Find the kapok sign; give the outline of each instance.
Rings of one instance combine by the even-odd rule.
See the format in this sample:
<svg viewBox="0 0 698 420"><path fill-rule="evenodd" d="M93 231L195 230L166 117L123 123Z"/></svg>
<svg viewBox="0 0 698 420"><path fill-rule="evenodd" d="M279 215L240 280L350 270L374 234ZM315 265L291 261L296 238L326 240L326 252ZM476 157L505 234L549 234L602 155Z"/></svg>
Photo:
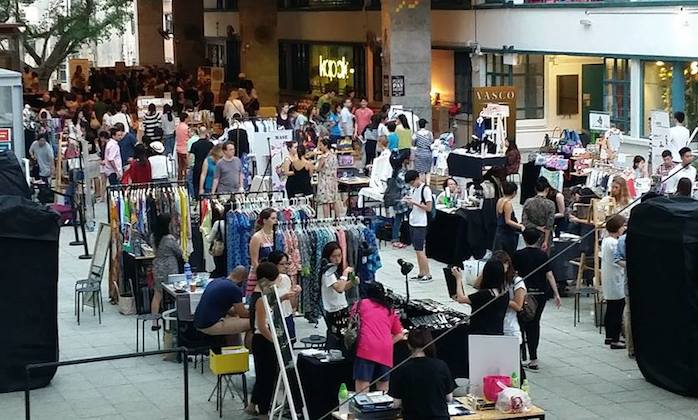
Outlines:
<svg viewBox="0 0 698 420"><path fill-rule="evenodd" d="M349 75L354 73L354 69L349 67L349 62L344 56L337 60L323 58L323 56L319 56L319 76L322 78L328 78L329 80L340 79L345 79L349 78Z"/></svg>

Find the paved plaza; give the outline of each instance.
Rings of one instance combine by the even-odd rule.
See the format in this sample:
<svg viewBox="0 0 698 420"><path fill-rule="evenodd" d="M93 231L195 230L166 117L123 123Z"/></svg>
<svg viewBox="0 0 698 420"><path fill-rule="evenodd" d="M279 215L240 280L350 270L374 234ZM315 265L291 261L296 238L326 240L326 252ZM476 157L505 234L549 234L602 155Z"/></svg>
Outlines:
<svg viewBox="0 0 698 420"><path fill-rule="evenodd" d="M591 298L582 298L582 322L573 328L572 298L563 298L563 307L558 310L549 304L543 314L539 372L528 372L533 402L546 410L548 419L698 419L698 400L676 395L645 382L636 364L623 350L611 350L603 344L603 337L594 326ZM52 419L149 420L183 418L182 383L182 365L153 356L149 357L60 368L49 386L32 392L32 420ZM67 245L72 239L72 231L65 227L61 233L58 306L59 312L60 361L133 352L135 348L135 318L120 315L116 306L106 305L101 326L87 309L78 327L73 311L73 289L75 281L86 277L89 261L78 260L83 248ZM206 366L203 375L191 366L189 375L191 419L218 419L215 403L206 401L216 382ZM411 248L397 251L385 245L381 251L383 266L376 278L399 293L404 289L404 278L400 276L397 258L415 259ZM459 304L449 301L444 281L437 275L431 284L411 284L411 295L416 298L431 298L457 308ZM0 395L0 420L24 419L24 397L22 392ZM223 419L246 419L240 399L225 401ZM315 333L325 334L323 324L316 328L300 317L297 321L298 336L303 337ZM155 333L147 332L146 350L156 349ZM441 273L442 264L431 261L432 273ZM104 205L97 208L98 217L105 218ZM88 239L93 243L96 233L88 233Z"/></svg>

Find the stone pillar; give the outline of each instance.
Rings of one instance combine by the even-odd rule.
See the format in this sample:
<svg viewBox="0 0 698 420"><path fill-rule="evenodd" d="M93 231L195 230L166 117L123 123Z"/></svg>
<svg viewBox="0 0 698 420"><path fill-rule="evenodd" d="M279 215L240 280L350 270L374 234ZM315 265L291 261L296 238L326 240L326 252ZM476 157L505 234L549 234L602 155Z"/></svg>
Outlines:
<svg viewBox="0 0 698 420"><path fill-rule="evenodd" d="M643 136L643 128L647 131L644 135L649 135L649 129L646 125L646 121L642 112L642 105L644 90L644 84L642 78L642 61L637 59L630 59L629 62L630 88L630 123L629 132L631 136L638 137Z"/></svg>
<svg viewBox="0 0 698 420"><path fill-rule="evenodd" d="M239 0L238 6L239 12L241 47L241 71L245 73L247 79L252 80L257 91L261 106L275 106L279 100L279 57L277 27L277 0Z"/></svg>
<svg viewBox="0 0 698 420"><path fill-rule="evenodd" d="M165 63L164 54L164 40L159 32L163 26L163 7L162 0L137 0L136 8L137 12L137 38L138 62L140 66L153 65L162 65Z"/></svg>
<svg viewBox="0 0 698 420"><path fill-rule="evenodd" d="M430 98L431 86L431 0L382 0L381 13L383 52L383 74L389 88L390 92L384 92L384 101L393 105L402 105L406 109L411 109L421 118L431 121L431 102ZM395 96L393 81L400 82L404 76L404 96Z"/></svg>
<svg viewBox="0 0 698 420"><path fill-rule="evenodd" d="M183 0L172 0L173 23L174 39L174 57L176 68L192 73L196 72L197 68L205 63L205 48L203 10L203 1Z"/></svg>
<svg viewBox="0 0 698 420"><path fill-rule="evenodd" d="M681 62L673 62L671 93L671 98L672 112L685 111L685 76L683 71L685 63Z"/></svg>

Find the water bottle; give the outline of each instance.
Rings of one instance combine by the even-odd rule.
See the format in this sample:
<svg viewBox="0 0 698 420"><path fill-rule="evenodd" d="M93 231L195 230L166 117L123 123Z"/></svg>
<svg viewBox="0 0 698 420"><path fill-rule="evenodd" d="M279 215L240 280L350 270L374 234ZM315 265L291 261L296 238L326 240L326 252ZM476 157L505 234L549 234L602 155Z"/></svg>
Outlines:
<svg viewBox="0 0 698 420"><path fill-rule="evenodd" d="M184 263L184 272L187 288L191 285L192 281L192 273L190 263L189 265L188 261Z"/></svg>
<svg viewBox="0 0 698 420"><path fill-rule="evenodd" d="M511 387L515 388L519 388L520 384L519 383L519 376L517 372L513 372L511 376Z"/></svg>
<svg viewBox="0 0 698 420"><path fill-rule="evenodd" d="M344 403L348 398L349 395L347 387L345 383L341 383L338 395L338 399L340 404L339 411L340 416L344 416L345 419L349 412L349 402Z"/></svg>
<svg viewBox="0 0 698 420"><path fill-rule="evenodd" d="M530 388L529 384L528 379L524 379L521 389L523 391L530 396Z"/></svg>

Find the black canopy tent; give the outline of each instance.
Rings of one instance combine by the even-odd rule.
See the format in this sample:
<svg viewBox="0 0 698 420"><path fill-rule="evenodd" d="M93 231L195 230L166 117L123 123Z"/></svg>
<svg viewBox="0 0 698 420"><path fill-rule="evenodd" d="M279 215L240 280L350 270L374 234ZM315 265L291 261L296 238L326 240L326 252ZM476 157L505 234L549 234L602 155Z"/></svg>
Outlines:
<svg viewBox="0 0 698 420"><path fill-rule="evenodd" d="M25 364L58 361L57 292L59 231L58 214L28 199L30 192L16 157L10 152L1 152L0 159L0 287L7 291L0 309L0 317L3 321L4 329L2 343L0 347L0 392L10 392L25 389ZM54 376L56 368L33 371L30 386L34 388L46 386Z"/></svg>
<svg viewBox="0 0 698 420"><path fill-rule="evenodd" d="M698 396L698 294L698 201L688 198L669 198L661 197L646 201L633 209L630 220L626 245L627 253L627 266L633 334L636 359L643 376L651 383L681 395Z"/></svg>

